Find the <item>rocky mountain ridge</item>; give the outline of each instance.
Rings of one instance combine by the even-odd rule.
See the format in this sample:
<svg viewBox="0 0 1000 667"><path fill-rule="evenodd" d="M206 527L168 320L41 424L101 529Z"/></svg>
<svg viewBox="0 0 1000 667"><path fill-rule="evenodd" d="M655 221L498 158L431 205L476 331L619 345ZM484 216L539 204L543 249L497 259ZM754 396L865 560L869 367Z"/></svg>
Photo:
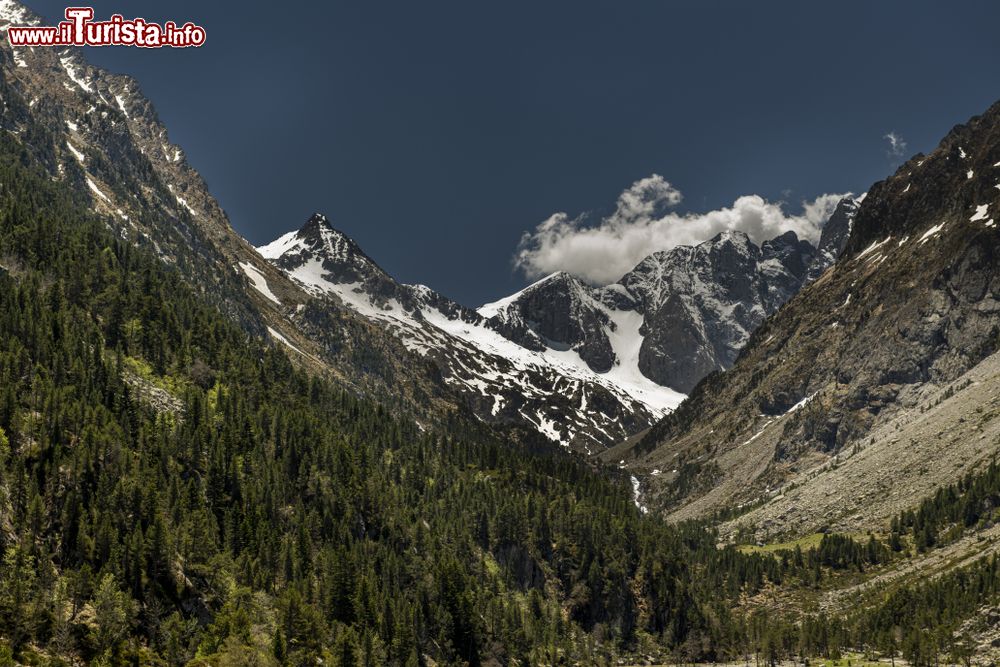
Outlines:
<svg viewBox="0 0 1000 667"><path fill-rule="evenodd" d="M608 452L608 460L626 460L635 471L645 472L646 502L663 508L678 518L707 515L772 501L790 485L807 484L809 471L870 445L872 432L905 412L920 408L922 397L948 386L995 352L1000 344L1000 237L995 216L1000 200L1000 104L952 130L931 154L912 157L891 177L873 186L859 207L843 255L835 266L800 292L756 330L731 371L707 377L692 392L690 400L656 426L640 443ZM885 459L896 464L895 479L906 480L915 472L904 467L910 457L901 455ZM990 452L1000 448L996 439L984 443ZM945 482L966 467L961 466L938 481ZM978 422L984 415L964 415Z"/></svg>
<svg viewBox="0 0 1000 667"><path fill-rule="evenodd" d="M612 286L594 287L566 273L555 273L502 300L471 310L424 286L399 284L322 214L315 214L299 229L257 249L262 255L313 296L332 298L394 332L408 349L434 362L445 382L463 394L476 413L489 420L525 420L550 439L591 454L633 435L674 408L684 398L681 391L708 372L729 366L752 330L840 250L832 247L825 253L789 233L756 247L743 232L727 232L694 247L681 247L652 255ZM845 200L839 210L847 224L853 212L852 200Z"/></svg>

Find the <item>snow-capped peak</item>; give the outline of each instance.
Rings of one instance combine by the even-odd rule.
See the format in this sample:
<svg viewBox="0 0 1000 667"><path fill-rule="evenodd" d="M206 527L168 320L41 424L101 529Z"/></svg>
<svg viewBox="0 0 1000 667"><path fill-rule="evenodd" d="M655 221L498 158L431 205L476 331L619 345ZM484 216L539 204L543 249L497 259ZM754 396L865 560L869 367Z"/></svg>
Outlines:
<svg viewBox="0 0 1000 667"><path fill-rule="evenodd" d="M299 229L258 248L259 253L316 296L335 298L346 307L392 331L412 351L435 360L442 368L445 381L474 403L484 402L491 418L526 422L550 439L596 452L626 437L671 410L683 399L683 395L643 377L638 365L642 317L633 311L620 311L596 298L594 289L565 273L552 274L510 297L473 312L423 285L401 285L373 262L350 238L333 228L325 217L316 213ZM571 317L535 332L520 318L520 310L511 310L509 319L496 316L510 304L520 306L532 298L543 304L563 298L571 305L550 310L558 316L566 309ZM598 336L587 336L586 331L603 332ZM513 330L520 325L523 339Z"/></svg>
<svg viewBox="0 0 1000 667"><path fill-rule="evenodd" d="M356 242L342 232L334 228L326 216L315 212L298 231L286 233L274 241L257 248L259 254L273 263L311 291L329 292L332 285L352 284L362 282L373 277L388 279L384 271L360 249Z"/></svg>

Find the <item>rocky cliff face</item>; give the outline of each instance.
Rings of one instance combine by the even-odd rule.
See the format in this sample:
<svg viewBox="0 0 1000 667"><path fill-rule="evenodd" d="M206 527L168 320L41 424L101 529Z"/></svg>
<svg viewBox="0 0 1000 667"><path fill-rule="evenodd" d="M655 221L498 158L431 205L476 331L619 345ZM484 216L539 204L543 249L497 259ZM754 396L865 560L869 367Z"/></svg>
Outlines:
<svg viewBox="0 0 1000 667"><path fill-rule="evenodd" d="M802 286L809 268L818 256L815 248L791 232L765 243L760 249L741 233L729 232L693 248L679 248L649 257L621 282L640 298L645 316L644 329L649 332L640 354L641 369L650 377L687 393L706 374L731 367L740 350L763 319L776 310Z"/></svg>
<svg viewBox="0 0 1000 667"><path fill-rule="evenodd" d="M854 201L847 199L837 208L827 242L818 249L789 232L758 247L742 232L726 232L696 246L684 246L650 255L615 284L603 287L588 286L566 274L557 274L506 299L478 310L489 319L490 326L510 339L530 349L562 347L576 351L592 370L603 374L622 361L615 356L610 337L618 330L611 313L628 313L642 321L631 342L637 349L637 374L685 394L706 374L730 367L756 327L804 285L833 263L847 237L837 229L849 225Z"/></svg>
<svg viewBox="0 0 1000 667"><path fill-rule="evenodd" d="M607 373L617 361L606 330L614 326L607 308L619 310L633 309L636 303L627 293L591 288L567 273L560 272L551 275L514 295L494 304L489 304L479 309L479 313L487 318L491 327L509 339L529 349L541 351L550 348L574 349L591 370L599 373Z"/></svg>
<svg viewBox="0 0 1000 667"><path fill-rule="evenodd" d="M819 243L817 247L818 255L809 269L807 277L807 283L816 280L826 270L833 265L843 252L848 242L855 218L862 199L846 198L841 200L831 216L822 229Z"/></svg>
<svg viewBox="0 0 1000 667"><path fill-rule="evenodd" d="M983 360L1000 346L1000 234L995 217L1000 205L1000 104L953 130L929 156L916 155L888 179L873 186L858 209L844 253L835 266L805 288L757 329L731 371L706 378L693 391L689 400L648 434L630 454L637 469L662 471L653 482L662 503L680 516L693 516L770 497L791 479L803 483L833 456L840 461L867 444L870 432L904 410L913 410L927 393L950 384ZM897 478L904 481L915 471L898 469Z"/></svg>

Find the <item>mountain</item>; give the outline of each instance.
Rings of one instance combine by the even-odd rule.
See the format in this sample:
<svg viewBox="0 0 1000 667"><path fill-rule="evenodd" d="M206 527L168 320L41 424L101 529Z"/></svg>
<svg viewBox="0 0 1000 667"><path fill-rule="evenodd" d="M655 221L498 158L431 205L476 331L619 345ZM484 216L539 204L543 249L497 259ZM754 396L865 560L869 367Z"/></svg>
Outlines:
<svg viewBox="0 0 1000 667"><path fill-rule="evenodd" d="M209 665L476 665L533 664L557 651L571 663L630 661L639 653L665 660L675 645L714 629L707 617L675 612L674 589L698 607L763 587L745 573L761 569L762 557L718 550L709 531L673 527L643 519L620 472L598 468L555 447L537 447L457 414L441 429L351 391L305 365L291 348L251 334L150 246L122 239L71 183L53 178L20 137L0 132L0 552L0 664ZM707 584L726 581L724 598Z"/></svg>
<svg viewBox="0 0 1000 667"><path fill-rule="evenodd" d="M606 373L622 362L611 341L625 332L631 349L632 374L686 394L704 375L730 367L756 327L808 282L816 278L835 261L843 246L857 204L851 198L842 199L824 230L824 236L818 249L790 232L757 246L742 232L726 232L695 246L682 246L650 255L614 284L603 287L591 287L565 274L556 274L512 296L479 309L493 329L528 349L541 350L553 346L569 346L595 372Z"/></svg>
<svg viewBox="0 0 1000 667"><path fill-rule="evenodd" d="M468 309L424 286L400 284L373 261L351 239L333 227L325 216L316 213L300 229L259 248L259 252L311 295L341 303L393 333L410 350L435 365L446 384L461 393L466 404L483 419L503 423L526 423L552 440L588 452L597 452L643 429L678 404L683 396L624 368L620 373L595 372L574 350L554 348L540 343L522 346L503 336L482 313ZM541 284L570 280L567 276L552 276Z"/></svg>
<svg viewBox="0 0 1000 667"><path fill-rule="evenodd" d="M635 473L643 475L646 502L678 519L724 512L737 515L723 532L752 531L763 538L832 528L845 531L883 530L904 504L987 464L999 445L994 370L1000 339L1000 195L1000 104L985 113L953 129L930 155L915 155L886 180L875 184L857 209L843 254L834 266L792 298L754 332L731 370L708 377L693 389L689 399L638 442L607 453L608 461L626 459Z"/></svg>
<svg viewBox="0 0 1000 667"><path fill-rule="evenodd" d="M945 617L933 625L944 652L967 644L947 638L997 589L994 573L980 566L946 580L947 603L915 586L896 588L896 597L866 605L861 622L832 607L827 620L789 606L764 618L756 600L809 588L811 606L817 579L855 583L861 569L884 568L899 560L885 543L833 534L795 558L717 546L714 533L699 525L672 526L641 513L620 470L599 467L554 448L533 447L457 414L444 429L430 428L343 388L296 362L294 351L249 334L153 251L117 237L67 182L53 179L16 138L0 133L0 443L0 661L6 664L218 665L623 664L737 660L749 651L767 656L824 655L878 641L878 650L895 652L895 636L925 636L914 611L933 610ZM968 488L998 488L998 473Z"/></svg>
<svg viewBox="0 0 1000 667"><path fill-rule="evenodd" d="M711 561L716 551L710 533L678 530L642 519L622 473L599 469L554 447L527 442L516 430L487 428L463 411L421 356L332 296L288 278L236 235L201 180L171 143L134 81L91 68L76 50L12 50L0 39L0 437L0 664L162 664L303 665L538 664L545 655L576 662L611 661L637 652L636 637L670 632L677 644L709 627L703 619L676 619L665 601L675 589L706 603L708 587L678 576L687 561ZM350 242L332 235L318 218L304 236L340 258L340 279L368 283L433 315L449 306L420 288L394 290ZM39 20L12 0L0 0L0 27ZM737 589L752 583L721 559L708 570ZM671 646L644 643L643 655L667 656ZM609 401L596 382L587 402Z"/></svg>
<svg viewBox="0 0 1000 667"><path fill-rule="evenodd" d="M790 232L756 247L743 232L726 232L694 247L681 247L651 255L615 284L595 288L564 272L553 274L504 299L472 311L425 286L400 284L321 214L315 214L299 229L257 249L259 253L310 294L335 300L394 333L407 348L435 364L447 384L460 393L473 412L489 422L525 423L550 439L588 453L596 453L641 431L674 408L700 378L712 371L728 368L756 326L837 257L846 238L837 228L850 224L854 203L846 198L834 214L828 242L819 250Z"/></svg>
<svg viewBox="0 0 1000 667"><path fill-rule="evenodd" d="M152 248L160 257L203 287L206 295L247 327L263 333L263 327L242 287L242 281L232 268L235 259L248 260L250 248L233 233L224 214L198 173L187 163L183 150L170 142L165 128L133 79L94 68L86 62L78 48L9 48L2 49L4 111L0 119L4 130L17 136L54 177L72 184L121 237ZM0 30L11 24L38 25L41 19L19 3L7 0L0 5Z"/></svg>

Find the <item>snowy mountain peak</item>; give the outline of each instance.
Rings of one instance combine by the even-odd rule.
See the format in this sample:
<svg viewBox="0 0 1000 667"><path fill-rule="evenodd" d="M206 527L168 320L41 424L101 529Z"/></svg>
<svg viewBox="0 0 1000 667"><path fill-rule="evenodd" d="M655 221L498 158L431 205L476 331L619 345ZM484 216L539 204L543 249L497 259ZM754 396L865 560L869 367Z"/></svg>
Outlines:
<svg viewBox="0 0 1000 667"><path fill-rule="evenodd" d="M366 264L376 266L373 260L367 257L355 241L342 232L336 229L323 214L313 214L299 231L298 237L307 243L311 244L316 251L324 253L328 258L335 259L339 261L353 261L357 258L363 258Z"/></svg>
<svg viewBox="0 0 1000 667"><path fill-rule="evenodd" d="M553 273L509 298L473 311L423 285L402 285L377 266L350 238L333 228L324 216L314 215L298 232L291 232L258 249L260 254L317 297L333 299L392 332L406 347L439 367L442 379L485 419L523 423L557 442L588 452L598 451L632 435L677 405L684 396L642 376L638 364L642 319L634 310L615 309L615 301L634 305L622 288L593 288L564 272Z"/></svg>
<svg viewBox="0 0 1000 667"><path fill-rule="evenodd" d="M332 285L340 285L360 283L371 279L388 280L388 276L374 261L363 252L356 242L333 226L325 215L315 212L297 232L290 232L270 243L257 248L259 253L312 292L329 292Z"/></svg>
<svg viewBox="0 0 1000 667"><path fill-rule="evenodd" d="M739 248L748 250L755 245L744 231L737 230L725 230L709 240L699 245L707 248L722 246L735 246Z"/></svg>

